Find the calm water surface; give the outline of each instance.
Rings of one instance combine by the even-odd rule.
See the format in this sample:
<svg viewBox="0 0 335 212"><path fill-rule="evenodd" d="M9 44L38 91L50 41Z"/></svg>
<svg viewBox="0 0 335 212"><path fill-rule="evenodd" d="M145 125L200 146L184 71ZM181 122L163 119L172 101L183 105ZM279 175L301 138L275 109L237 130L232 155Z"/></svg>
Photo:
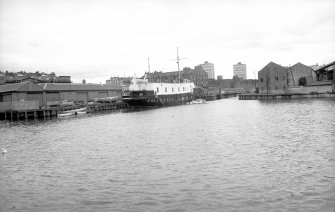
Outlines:
<svg viewBox="0 0 335 212"><path fill-rule="evenodd" d="M0 156L0 211L186 211L335 211L335 99L310 99L283 101L240 101L234 98L214 101L199 105L188 105L133 112L123 112L96 114L81 117L61 118L43 121L0 122L0 147L8 148L8 153Z"/></svg>

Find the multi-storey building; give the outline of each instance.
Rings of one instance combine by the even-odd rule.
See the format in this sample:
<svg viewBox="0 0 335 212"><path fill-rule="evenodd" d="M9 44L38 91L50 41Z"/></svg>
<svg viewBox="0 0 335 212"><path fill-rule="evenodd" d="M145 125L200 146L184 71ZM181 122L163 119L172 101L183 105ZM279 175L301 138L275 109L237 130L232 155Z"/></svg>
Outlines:
<svg viewBox="0 0 335 212"><path fill-rule="evenodd" d="M180 76L181 81L183 79L187 79L192 81L196 85L205 85L207 82L208 76L206 71L204 71L201 65L199 65L194 67L194 69L189 68L187 67L182 70L183 71L177 72L179 71L169 72L164 72L166 73L156 71L152 73L146 73L147 77L150 82L166 82L170 83L174 82L178 82Z"/></svg>
<svg viewBox="0 0 335 212"><path fill-rule="evenodd" d="M203 65L202 63L201 65L203 69L207 74L208 75L208 79L215 79L214 68L214 64L212 63L207 62L209 61L205 61Z"/></svg>
<svg viewBox="0 0 335 212"><path fill-rule="evenodd" d="M241 62L238 62L238 64L233 65L233 68L234 76L238 76L238 77L243 79L247 79L246 64L242 64Z"/></svg>

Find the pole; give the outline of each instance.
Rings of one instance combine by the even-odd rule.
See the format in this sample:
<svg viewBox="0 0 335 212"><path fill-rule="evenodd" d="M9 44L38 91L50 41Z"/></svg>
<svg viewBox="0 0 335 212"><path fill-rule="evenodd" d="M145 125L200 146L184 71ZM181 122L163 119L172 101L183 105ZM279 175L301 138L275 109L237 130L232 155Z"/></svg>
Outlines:
<svg viewBox="0 0 335 212"><path fill-rule="evenodd" d="M150 74L151 76L150 71L150 61L148 56L148 79L150 83Z"/></svg>
<svg viewBox="0 0 335 212"><path fill-rule="evenodd" d="M255 70L254 68L254 73L255 85L255 92L256 90L256 79Z"/></svg>
<svg viewBox="0 0 335 212"><path fill-rule="evenodd" d="M178 47L177 48L177 63L178 67L179 79L179 84L180 82L180 71L179 64L179 60Z"/></svg>

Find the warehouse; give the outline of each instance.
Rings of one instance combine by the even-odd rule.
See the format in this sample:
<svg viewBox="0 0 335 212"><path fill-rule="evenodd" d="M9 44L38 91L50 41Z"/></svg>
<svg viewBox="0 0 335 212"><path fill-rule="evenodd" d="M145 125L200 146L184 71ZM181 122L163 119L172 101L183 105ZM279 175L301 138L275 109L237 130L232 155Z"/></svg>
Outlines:
<svg viewBox="0 0 335 212"><path fill-rule="evenodd" d="M58 83L47 83L37 84L33 82L27 81L27 82L8 84L0 85L0 102L37 101L40 106L47 106L48 102L63 101L72 101L75 103L82 103L86 104L88 102L98 98L121 96L121 86L113 85L89 84Z"/></svg>

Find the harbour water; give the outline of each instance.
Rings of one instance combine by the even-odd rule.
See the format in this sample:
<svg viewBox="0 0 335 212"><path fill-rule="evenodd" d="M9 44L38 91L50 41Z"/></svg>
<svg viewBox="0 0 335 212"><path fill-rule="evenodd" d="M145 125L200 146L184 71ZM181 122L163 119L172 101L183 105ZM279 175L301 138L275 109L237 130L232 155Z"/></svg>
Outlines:
<svg viewBox="0 0 335 212"><path fill-rule="evenodd" d="M6 147L8 152L0 156L0 211L244 211L335 211L335 99L308 99L265 101L239 101L236 97L200 104L179 106L140 111L93 114L79 117L62 118L40 121L0 122L0 147Z"/></svg>

